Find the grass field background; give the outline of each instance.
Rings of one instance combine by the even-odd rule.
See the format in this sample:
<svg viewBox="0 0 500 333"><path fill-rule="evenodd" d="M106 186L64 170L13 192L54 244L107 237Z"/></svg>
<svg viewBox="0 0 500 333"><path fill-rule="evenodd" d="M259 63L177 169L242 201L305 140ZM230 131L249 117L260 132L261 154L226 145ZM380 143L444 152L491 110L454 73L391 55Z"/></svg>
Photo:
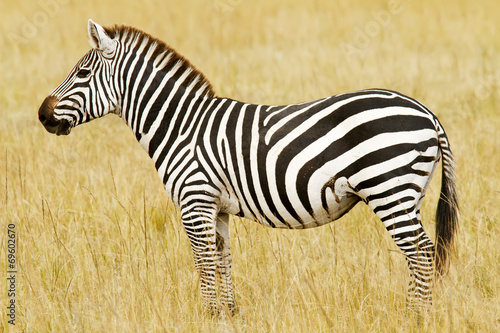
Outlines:
<svg viewBox="0 0 500 333"><path fill-rule="evenodd" d="M0 290L0 330L24 332L325 332L384 331L393 332L500 332L500 68L500 5L497 0L389 1L266 1L262 0L112 1L41 0L0 2L0 227L0 269L4 277L7 271L7 224L14 223L17 233L16 326L8 325L6 287ZM269 230L248 220L234 219L231 228L234 282L239 313L231 319L217 320L206 316L201 308L197 277L186 237L175 208L166 197L153 164L124 123L113 115L76 128L68 138L49 135L37 120L37 109L47 94L62 81L79 58L89 49L87 34L88 17L103 25L123 23L138 27L169 43L207 75L218 95L255 103L278 104L298 102L370 87L390 88L414 97L432 109L446 129L456 158L461 208L460 228L449 274L436 288L434 306L417 327L417 317L405 310L408 273L404 259L375 215L362 204L334 224L306 231ZM440 182L437 172L423 207L424 226L434 240L434 217Z"/></svg>

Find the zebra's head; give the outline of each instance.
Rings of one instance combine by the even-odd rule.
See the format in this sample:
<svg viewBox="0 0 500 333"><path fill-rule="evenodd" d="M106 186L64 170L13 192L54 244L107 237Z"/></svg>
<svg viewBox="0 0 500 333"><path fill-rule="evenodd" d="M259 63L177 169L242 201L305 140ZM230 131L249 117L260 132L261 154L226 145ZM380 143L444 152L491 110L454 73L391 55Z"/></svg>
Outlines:
<svg viewBox="0 0 500 333"><path fill-rule="evenodd" d="M118 92L113 79L114 59L118 51L119 45L118 41L110 37L104 28L89 19L88 26L88 32L92 48L74 67L64 81L47 96L40 107L38 113L40 121L49 132L59 135L68 135L72 128L78 125L103 116L111 112L120 113Z"/></svg>

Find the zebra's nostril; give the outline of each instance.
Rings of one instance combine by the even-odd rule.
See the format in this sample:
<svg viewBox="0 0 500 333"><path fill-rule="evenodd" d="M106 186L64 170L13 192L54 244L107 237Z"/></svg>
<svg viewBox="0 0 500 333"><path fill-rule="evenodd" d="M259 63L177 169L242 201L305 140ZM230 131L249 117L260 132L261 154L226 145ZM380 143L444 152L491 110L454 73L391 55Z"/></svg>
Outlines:
<svg viewBox="0 0 500 333"><path fill-rule="evenodd" d="M59 125L59 121L54 118L54 108L58 101L57 97L52 96L48 96L43 102L38 111L38 119L42 124L49 132L53 132L55 128Z"/></svg>

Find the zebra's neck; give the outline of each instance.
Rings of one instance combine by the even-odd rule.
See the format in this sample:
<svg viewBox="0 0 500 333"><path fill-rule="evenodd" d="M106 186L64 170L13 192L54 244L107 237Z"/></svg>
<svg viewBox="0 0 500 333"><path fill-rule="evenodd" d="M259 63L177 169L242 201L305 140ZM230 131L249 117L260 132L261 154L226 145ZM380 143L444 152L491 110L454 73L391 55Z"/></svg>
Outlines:
<svg viewBox="0 0 500 333"><path fill-rule="evenodd" d="M137 29L126 26L116 26L111 28L105 28L108 34L120 42L120 56L116 70L116 84L121 96L121 116L128 124L143 147L156 162L154 156L159 140L166 140L173 135L177 135L180 129L178 125L183 122L183 117L188 115L195 109L199 108L214 97L214 93L210 84L203 74L199 71L187 60L163 42Z"/></svg>

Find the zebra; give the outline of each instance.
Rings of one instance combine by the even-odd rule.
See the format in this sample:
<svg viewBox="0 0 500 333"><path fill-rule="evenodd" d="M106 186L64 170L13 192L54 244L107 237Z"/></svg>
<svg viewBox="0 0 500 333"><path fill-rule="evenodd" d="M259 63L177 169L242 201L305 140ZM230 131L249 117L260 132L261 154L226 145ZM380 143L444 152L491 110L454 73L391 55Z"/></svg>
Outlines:
<svg viewBox="0 0 500 333"><path fill-rule="evenodd" d="M446 133L435 115L420 102L394 91L382 89L369 89L337 95L302 103L278 106L252 104L217 96L207 78L185 58L162 41L134 27L119 25L105 28L89 19L88 32L92 48L74 67L63 82L46 97L38 111L39 120L48 132L67 136L73 127L111 113L123 118L153 161L169 198L179 208L182 222L190 242L196 268L198 272L203 306L211 313L220 314L223 309L233 314L236 310L231 273L231 256L229 244L229 215L251 219L270 228L301 229L317 227L339 219L360 201L368 205L379 218L406 259L410 274L407 299L409 306L419 309L431 307L433 284L449 269L449 257L458 226L458 203L454 160ZM441 190L436 213L436 246L427 235L421 223L420 208L433 175L442 157Z"/></svg>

